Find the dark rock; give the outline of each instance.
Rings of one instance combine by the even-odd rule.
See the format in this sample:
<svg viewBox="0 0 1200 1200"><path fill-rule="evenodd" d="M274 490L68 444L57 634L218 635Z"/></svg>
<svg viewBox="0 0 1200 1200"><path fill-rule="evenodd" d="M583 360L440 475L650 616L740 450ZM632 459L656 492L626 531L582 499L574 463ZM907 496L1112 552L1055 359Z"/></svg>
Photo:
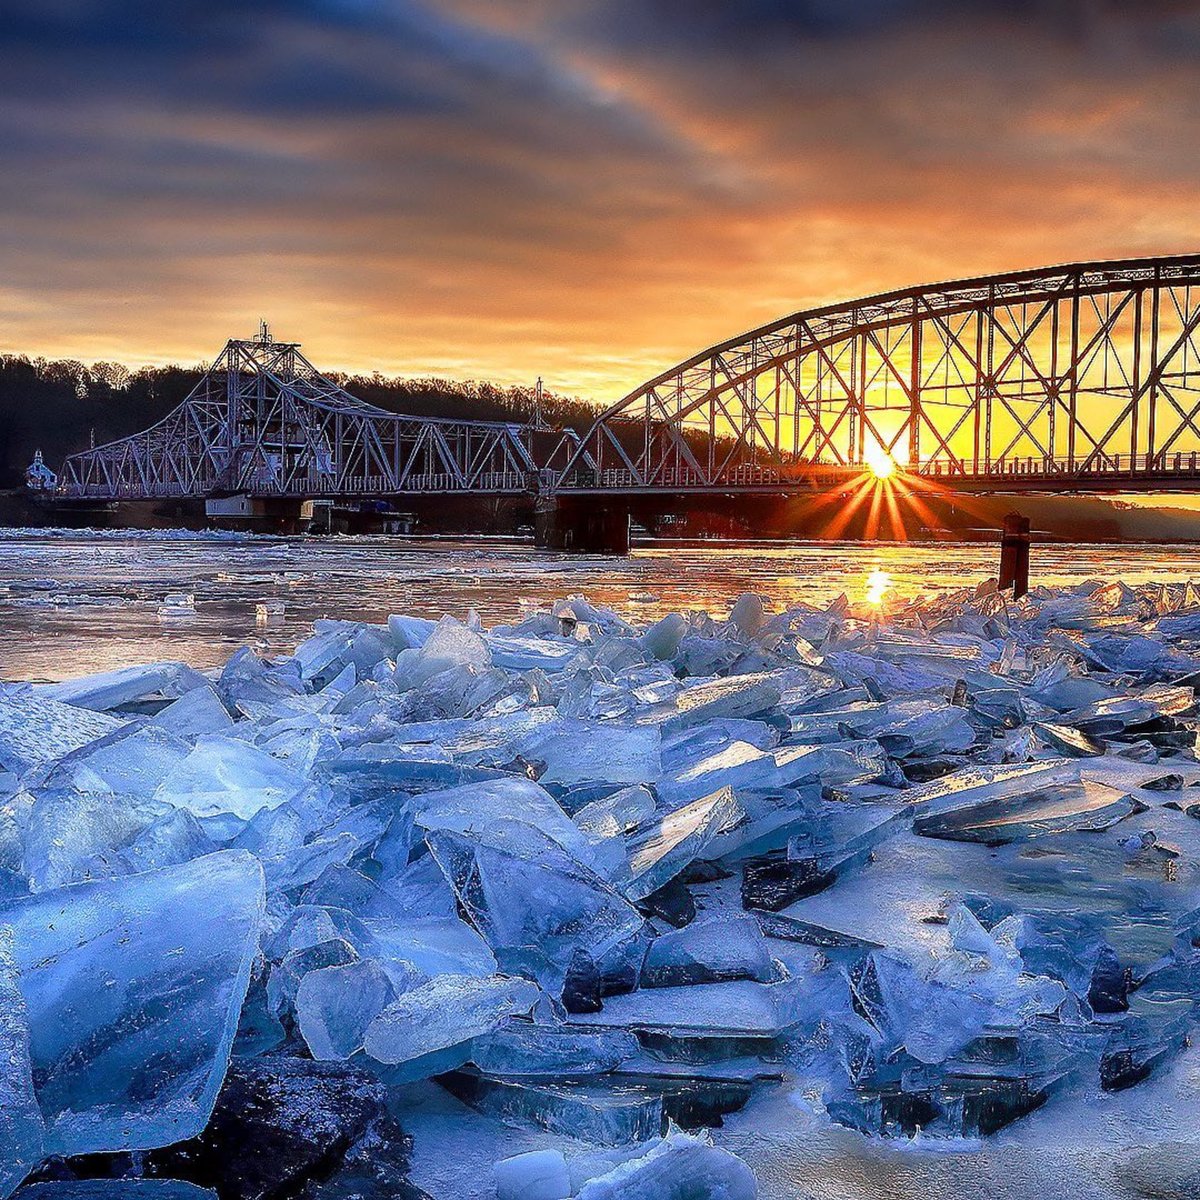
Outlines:
<svg viewBox="0 0 1200 1200"><path fill-rule="evenodd" d="M687 866L678 877L679 881L686 885L709 883L729 878L732 872L717 863L697 859Z"/></svg>
<svg viewBox="0 0 1200 1200"><path fill-rule="evenodd" d="M741 892L743 906L747 909L755 909L776 912L802 898L818 893L832 884L836 877L836 872L825 867L815 858L789 859L782 851L747 860L743 867L743 878Z"/></svg>
<svg viewBox="0 0 1200 1200"><path fill-rule="evenodd" d="M371 1125L363 1136L347 1153L340 1169L330 1178L322 1182L309 1181L298 1195L297 1200L430 1200L426 1193L406 1180L412 1141L393 1118L386 1116Z"/></svg>
<svg viewBox="0 0 1200 1200"><path fill-rule="evenodd" d="M696 911L694 899L684 884L678 879L673 879L638 903L638 908L643 914L661 919L675 928L682 928L695 919Z"/></svg>
<svg viewBox="0 0 1200 1200"><path fill-rule="evenodd" d="M826 949L841 949L862 950L881 949L882 945L805 921L764 911L757 914L759 926L765 937L811 945Z"/></svg>
<svg viewBox="0 0 1200 1200"><path fill-rule="evenodd" d="M341 1168L348 1152L387 1116L385 1086L372 1075L342 1063L278 1057L232 1061L209 1124L198 1137L145 1154L145 1174L182 1179L215 1189L221 1200L290 1200L310 1185L331 1179Z"/></svg>

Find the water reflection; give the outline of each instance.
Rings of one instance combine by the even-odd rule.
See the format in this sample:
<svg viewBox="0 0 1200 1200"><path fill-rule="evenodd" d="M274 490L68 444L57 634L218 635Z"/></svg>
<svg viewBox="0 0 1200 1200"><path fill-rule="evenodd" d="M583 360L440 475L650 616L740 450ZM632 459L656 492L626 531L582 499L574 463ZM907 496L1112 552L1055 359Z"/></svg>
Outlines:
<svg viewBox="0 0 1200 1200"><path fill-rule="evenodd" d="M867 577L865 587L865 600L867 604L874 606L881 606L890 593L894 590L891 576L883 569L875 567Z"/></svg>
<svg viewBox="0 0 1200 1200"><path fill-rule="evenodd" d="M722 616L742 592L757 591L774 610L798 603L824 605L843 593L880 608L922 594L970 586L996 573L998 549L994 544L833 543L638 549L629 558L567 557L504 541L416 542L400 538L191 540L86 534L38 534L0 530L0 678L55 679L156 659L180 659L202 669L218 666L241 644L252 643L269 654L289 652L320 616L382 622L390 612L464 616L473 606L487 624L512 622L550 598L582 593L642 626L670 612L701 608ZM1136 582L1200 578L1200 554L1195 547L1039 546L1034 549L1034 583L1074 584L1090 578ZM159 621L159 610L172 592L194 595L194 617ZM258 623L258 605L266 606L268 621Z"/></svg>

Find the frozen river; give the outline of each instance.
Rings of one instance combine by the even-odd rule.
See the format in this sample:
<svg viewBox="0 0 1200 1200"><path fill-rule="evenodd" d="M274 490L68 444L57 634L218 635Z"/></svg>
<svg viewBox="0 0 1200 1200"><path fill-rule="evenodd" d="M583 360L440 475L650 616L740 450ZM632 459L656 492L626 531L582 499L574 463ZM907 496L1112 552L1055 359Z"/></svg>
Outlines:
<svg viewBox="0 0 1200 1200"><path fill-rule="evenodd" d="M233 648L249 641L268 653L288 651L310 631L312 620L326 616L381 622L393 611L435 616L476 609L487 624L518 619L524 606L555 597L581 593L642 623L674 610L701 608L723 614L742 591L758 591L778 606L801 601L821 604L845 592L853 602L876 602L889 595L900 598L979 582L995 572L998 549L990 544L793 543L784 545L639 548L627 559L559 555L503 541L422 541L389 537L324 539L0 530L0 679L54 680L142 661L177 658L202 669L223 663ZM1200 578L1200 548L1188 546L1096 546L1035 546L1033 582L1057 585L1117 577L1131 583ZM194 595L195 615L160 614L163 599L178 592ZM283 600L283 614L257 618L258 604Z"/></svg>

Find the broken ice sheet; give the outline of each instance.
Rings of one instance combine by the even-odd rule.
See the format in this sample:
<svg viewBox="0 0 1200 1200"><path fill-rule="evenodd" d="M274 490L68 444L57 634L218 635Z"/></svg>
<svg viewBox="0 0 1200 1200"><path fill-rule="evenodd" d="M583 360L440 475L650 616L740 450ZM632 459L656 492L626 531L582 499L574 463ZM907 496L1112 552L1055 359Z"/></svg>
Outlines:
<svg viewBox="0 0 1200 1200"><path fill-rule="evenodd" d="M546 763L541 778L543 783L565 785L600 781L622 785L653 783L661 773L658 730L617 725L572 723L566 727L553 726L544 734L532 737L526 742L525 753L535 760Z"/></svg>
<svg viewBox="0 0 1200 1200"><path fill-rule="evenodd" d="M919 814L914 821L914 830L927 836L982 842L991 844L1068 831L1105 829L1137 811L1141 805L1125 792L1090 779L1035 788L1026 793L938 806Z"/></svg>
<svg viewBox="0 0 1200 1200"><path fill-rule="evenodd" d="M580 1030L565 1026L535 1023L516 1019L506 1021L490 1034L476 1039L471 1050L471 1061L485 1074L501 1077L558 1078L608 1073L640 1052L640 1045L633 1033L616 1030Z"/></svg>
<svg viewBox="0 0 1200 1200"><path fill-rule="evenodd" d="M430 829L425 836L431 851L469 920L495 952L502 968L535 975L551 992L560 989L573 951L579 949L597 961L611 954L634 954L645 922L624 897L551 838L524 822L492 819L485 827L455 831Z"/></svg>
<svg viewBox="0 0 1200 1200"><path fill-rule="evenodd" d="M152 711L178 699L197 687L208 686L203 675L181 662L159 662L140 666L134 666L35 687L34 692L43 697L99 712L137 705L140 711Z"/></svg>
<svg viewBox="0 0 1200 1200"><path fill-rule="evenodd" d="M681 1036L732 1036L773 1037L802 1018L804 1001L803 984L791 981L775 984L765 984L742 979L704 984L648 988L605 998L601 1012L570 1014L569 1024L636 1030L669 1032Z"/></svg>
<svg viewBox="0 0 1200 1200"><path fill-rule="evenodd" d="M429 982L400 995L370 1022L363 1041L366 1053L378 1062L389 1065L405 1064L463 1044L474 1038L493 1032L507 1018L518 1013L528 1013L538 1001L538 989L526 980L497 976L484 979L475 976L441 975ZM463 1061L469 1052L464 1048Z"/></svg>
<svg viewBox="0 0 1200 1200"><path fill-rule="evenodd" d="M252 855L226 850L187 864L121 879L72 885L0 906L0 927L11 927L13 951L28 1017L36 1096L46 1123L45 1152L65 1155L162 1146L197 1133L207 1121L223 1076L257 946L264 901L261 869Z"/></svg>
<svg viewBox="0 0 1200 1200"><path fill-rule="evenodd" d="M628 863L617 879L623 893L633 899L643 899L664 885L695 859L702 856L707 845L720 833L737 825L746 816L730 788L722 789L642 823L626 839Z"/></svg>
<svg viewBox="0 0 1200 1200"><path fill-rule="evenodd" d="M577 1200L680 1200L686 1197L711 1197L723 1200L756 1200L758 1189L753 1172L742 1160L727 1151L713 1146L710 1139L674 1131L642 1156L623 1163L604 1175L588 1180L575 1194Z"/></svg>
<svg viewBox="0 0 1200 1200"><path fill-rule="evenodd" d="M11 928L0 925L0 1196L7 1196L44 1156L44 1123L35 1096L29 1045L29 1032L25 1002L19 988Z"/></svg>
<svg viewBox="0 0 1200 1200"><path fill-rule="evenodd" d="M229 813L247 821L263 808L273 808L296 796L306 785L305 778L271 755L233 738L210 735L200 737L188 755L163 777L157 788L156 797L203 817Z"/></svg>
<svg viewBox="0 0 1200 1200"><path fill-rule="evenodd" d="M301 979L295 998L297 1021L301 1034L315 1059L348 1059L362 1048L367 1027L396 995L388 976L378 964L368 960L309 971Z"/></svg>
<svg viewBox="0 0 1200 1200"><path fill-rule="evenodd" d="M757 921L749 914L699 920L684 928L661 935L652 943L643 965L641 976L641 987L666 987L744 979L767 982L776 977L776 971Z"/></svg>
<svg viewBox="0 0 1200 1200"><path fill-rule="evenodd" d="M23 869L33 888L38 891L54 888L89 877L125 873L121 866L120 851L131 844L156 821L171 811L169 806L154 801L69 790L38 791L26 819L24 833Z"/></svg>
<svg viewBox="0 0 1200 1200"><path fill-rule="evenodd" d="M658 788L660 796L668 802L677 804L709 794L720 788L781 788L819 779L826 786L865 780L880 774L885 766L879 744L872 741L847 741L839 745L784 745L764 751L746 743L737 741L694 763L674 777L662 780Z"/></svg>
<svg viewBox="0 0 1200 1200"><path fill-rule="evenodd" d="M124 721L102 713L95 713L56 700L35 696L30 689L7 688L0 684L0 769L20 775L35 768L53 763L65 755L122 727Z"/></svg>
<svg viewBox="0 0 1200 1200"><path fill-rule="evenodd" d="M681 691L672 704L648 714L648 719L663 722L665 732L672 732L719 717L755 717L777 705L782 695L781 683L769 673L733 675L702 682Z"/></svg>
<svg viewBox="0 0 1200 1200"><path fill-rule="evenodd" d="M451 1093L480 1112L514 1125L533 1126L599 1146L623 1146L659 1136L664 1129L663 1097L624 1081L605 1081L560 1083L536 1080L499 1079L458 1070L439 1080Z"/></svg>
<svg viewBox="0 0 1200 1200"><path fill-rule="evenodd" d="M616 864L612 853L597 839L591 837L569 818L552 796L540 785L522 777L509 776L426 794L417 802L416 823L427 830L443 830L476 837L494 823L524 823L555 841L572 857L602 874Z"/></svg>

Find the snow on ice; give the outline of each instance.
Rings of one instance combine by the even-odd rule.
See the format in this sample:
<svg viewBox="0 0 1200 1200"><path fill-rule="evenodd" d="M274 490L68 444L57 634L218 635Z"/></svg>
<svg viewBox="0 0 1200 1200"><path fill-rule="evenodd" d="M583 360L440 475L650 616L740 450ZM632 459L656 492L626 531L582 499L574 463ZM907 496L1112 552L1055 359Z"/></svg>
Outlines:
<svg viewBox="0 0 1200 1200"><path fill-rule="evenodd" d="M720 1145L722 1120L776 1092L831 1130L889 1145L1022 1135L1052 1100L1060 1112L1153 1083L1189 1045L1200 986L1200 767L1194 752L1200 660L1200 595L1193 587L1091 584L1014 599L991 585L884 609L856 610L845 601L772 613L749 595L725 618L675 613L642 630L576 596L503 627L396 615L380 626L324 619L292 656L269 661L243 648L217 673L161 662L50 685L0 684L0 1197L417 1197L456 1170L453 1195L554 1200L738 1200L758 1194L751 1168Z"/></svg>

